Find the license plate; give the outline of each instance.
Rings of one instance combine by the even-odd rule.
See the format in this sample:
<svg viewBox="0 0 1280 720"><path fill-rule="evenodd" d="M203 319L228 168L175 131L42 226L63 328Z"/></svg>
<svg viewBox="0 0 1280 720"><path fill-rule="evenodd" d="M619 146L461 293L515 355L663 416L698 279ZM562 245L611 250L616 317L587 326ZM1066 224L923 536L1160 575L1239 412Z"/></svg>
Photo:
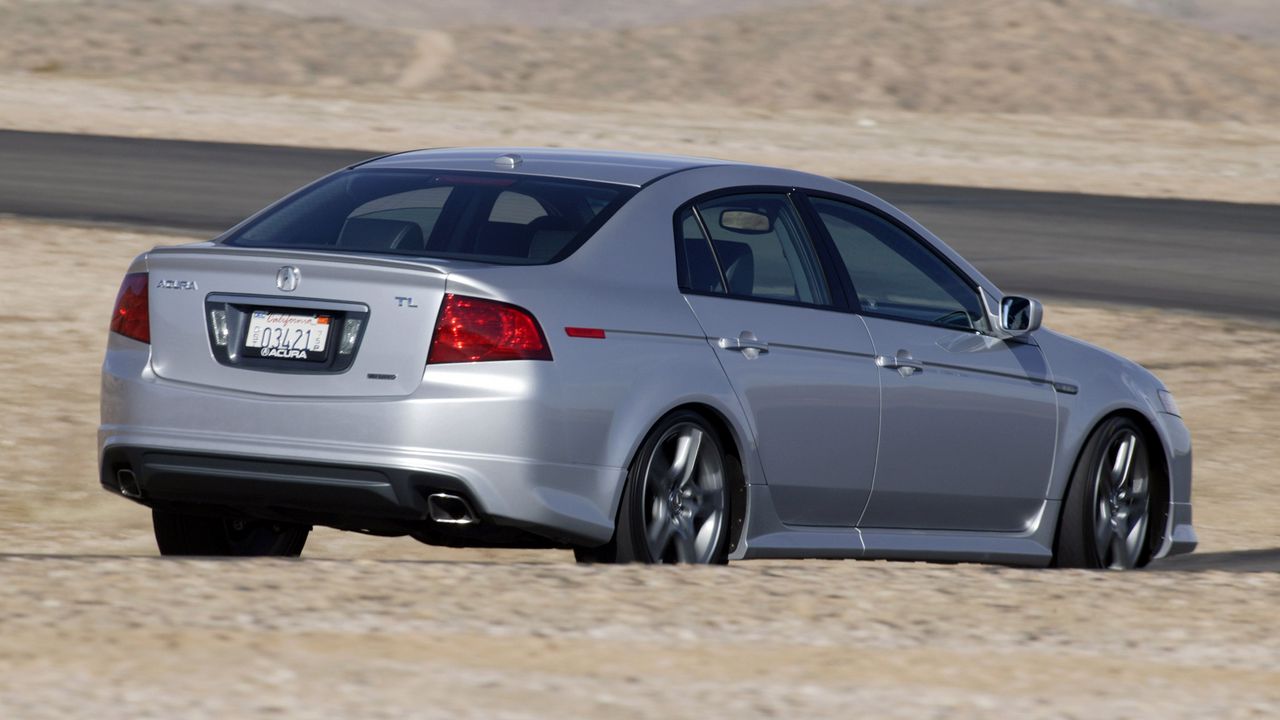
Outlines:
<svg viewBox="0 0 1280 720"><path fill-rule="evenodd" d="M285 313L262 310L254 310L251 315L245 343L246 356L253 357L287 359L307 361L321 361L325 359L328 336L331 324L331 317L326 315Z"/></svg>

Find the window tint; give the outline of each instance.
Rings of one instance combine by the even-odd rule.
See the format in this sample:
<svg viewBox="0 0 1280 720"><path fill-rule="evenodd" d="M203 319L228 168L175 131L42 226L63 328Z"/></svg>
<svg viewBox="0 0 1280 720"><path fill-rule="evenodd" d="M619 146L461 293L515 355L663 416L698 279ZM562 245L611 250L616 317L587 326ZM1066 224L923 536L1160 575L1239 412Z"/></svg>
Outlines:
<svg viewBox="0 0 1280 720"><path fill-rule="evenodd" d="M473 260L509 264L535 264L549 262L578 247L604 219L634 193L633 189L603 184L512 175L459 173L443 174L436 171L359 169L331 176L271 210L224 241L228 244L254 247L323 249L362 253L401 254Z"/></svg>
<svg viewBox="0 0 1280 720"><path fill-rule="evenodd" d="M686 253L692 288L723 292L722 276L727 283L730 295L828 305L830 298L811 244L789 199L782 194L746 194L718 198L698 204L696 210L710 236L712 252L720 270L714 276L705 269L705 260L695 262L692 255ZM682 220L683 236L688 239L691 230L701 237L701 229ZM702 289L692 285L696 278L703 284Z"/></svg>
<svg viewBox="0 0 1280 720"><path fill-rule="evenodd" d="M448 187L435 187L394 194L372 200L354 209L347 218L346 223L350 223L354 220L387 220L412 222L418 226L418 230L422 237L428 237L433 230L452 188ZM350 229L344 227L339 236L345 232L350 233Z"/></svg>
<svg viewBox="0 0 1280 720"><path fill-rule="evenodd" d="M977 330L986 329L986 320L977 292L940 258L907 232L875 213L857 206L823 198L811 198L811 203L831 236L857 293L859 303L864 311L909 320Z"/></svg>
<svg viewBox="0 0 1280 720"><path fill-rule="evenodd" d="M691 208L686 208L679 215L677 221L677 251L679 288L690 291L724 293L724 286L710 244L702 231L697 218Z"/></svg>
<svg viewBox="0 0 1280 720"><path fill-rule="evenodd" d="M526 194L505 191L499 194L490 212L488 220L492 222L502 222L522 224L527 224L548 214L536 199Z"/></svg>

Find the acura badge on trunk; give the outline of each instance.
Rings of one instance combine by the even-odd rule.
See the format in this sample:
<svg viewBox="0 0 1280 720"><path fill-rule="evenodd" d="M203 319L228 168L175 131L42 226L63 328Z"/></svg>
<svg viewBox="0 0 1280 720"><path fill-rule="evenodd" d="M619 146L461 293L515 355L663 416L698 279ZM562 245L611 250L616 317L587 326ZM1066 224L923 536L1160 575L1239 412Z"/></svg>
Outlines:
<svg viewBox="0 0 1280 720"><path fill-rule="evenodd" d="M301 272L296 266L284 266L279 269L276 278L276 284L279 290L286 292L291 292L297 289L300 282Z"/></svg>

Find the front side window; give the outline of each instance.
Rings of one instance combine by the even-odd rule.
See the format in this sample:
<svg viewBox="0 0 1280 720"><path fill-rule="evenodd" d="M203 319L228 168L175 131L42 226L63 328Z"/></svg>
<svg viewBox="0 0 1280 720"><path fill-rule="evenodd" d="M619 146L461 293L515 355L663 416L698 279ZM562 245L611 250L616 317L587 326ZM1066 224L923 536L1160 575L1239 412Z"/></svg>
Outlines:
<svg viewBox="0 0 1280 720"><path fill-rule="evenodd" d="M786 194L754 193L720 197L700 203L677 218L680 247L682 253L681 284L688 289L705 292L726 292L733 296L814 304L830 304L830 296L813 248L794 207Z"/></svg>
<svg viewBox="0 0 1280 720"><path fill-rule="evenodd" d="M272 209L223 241L227 244L248 247L334 250L346 252L424 256L509 264L540 264L560 259L581 245L603 220L632 195L635 189L598 183L516 175L442 173L438 171L359 169L334 175Z"/></svg>
<svg viewBox="0 0 1280 720"><path fill-rule="evenodd" d="M823 198L811 198L810 202L830 235L855 289L860 307L866 313L969 330L984 330L987 325L978 292L944 261L910 234L876 213L855 205Z"/></svg>

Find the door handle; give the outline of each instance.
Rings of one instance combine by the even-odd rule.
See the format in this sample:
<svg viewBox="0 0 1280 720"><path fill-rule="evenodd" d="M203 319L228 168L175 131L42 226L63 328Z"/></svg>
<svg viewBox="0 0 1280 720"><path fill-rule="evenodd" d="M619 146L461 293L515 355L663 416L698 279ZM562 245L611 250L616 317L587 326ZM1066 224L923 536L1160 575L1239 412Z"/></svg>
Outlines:
<svg viewBox="0 0 1280 720"><path fill-rule="evenodd" d="M717 344L722 349L739 351L748 358L754 358L769 351L769 344L759 340L751 331L744 331L736 338L719 338Z"/></svg>
<svg viewBox="0 0 1280 720"><path fill-rule="evenodd" d="M892 356L882 355L875 356L875 362L878 367L897 370L904 377L909 377L915 373L924 371L924 363L914 360L908 352L904 351L899 351L897 355Z"/></svg>

